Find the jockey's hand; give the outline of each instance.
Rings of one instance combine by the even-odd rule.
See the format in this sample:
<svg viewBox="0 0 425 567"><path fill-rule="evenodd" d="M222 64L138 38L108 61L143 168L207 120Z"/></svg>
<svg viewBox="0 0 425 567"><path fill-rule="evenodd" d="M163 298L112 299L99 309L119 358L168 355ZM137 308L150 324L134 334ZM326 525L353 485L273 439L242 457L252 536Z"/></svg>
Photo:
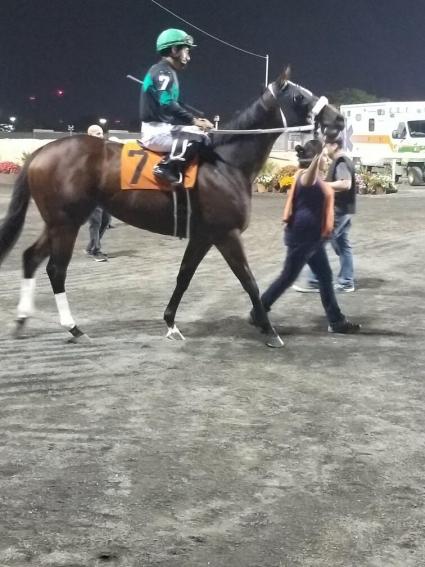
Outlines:
<svg viewBox="0 0 425 567"><path fill-rule="evenodd" d="M210 130L214 128L214 126L208 119L195 117L193 120L193 124L198 127L204 131L206 131Z"/></svg>

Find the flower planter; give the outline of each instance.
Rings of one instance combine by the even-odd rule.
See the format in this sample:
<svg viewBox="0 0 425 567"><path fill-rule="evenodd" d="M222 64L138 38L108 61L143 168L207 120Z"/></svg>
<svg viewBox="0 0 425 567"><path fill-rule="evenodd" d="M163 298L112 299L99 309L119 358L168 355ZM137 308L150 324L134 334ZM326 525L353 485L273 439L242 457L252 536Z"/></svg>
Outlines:
<svg viewBox="0 0 425 567"><path fill-rule="evenodd" d="M4 173L0 173L0 185L8 185L12 186L15 182L18 177L18 174L9 173L11 174Z"/></svg>
<svg viewBox="0 0 425 567"><path fill-rule="evenodd" d="M257 192L260 193L264 193L268 191L267 187L264 184L256 182Z"/></svg>
<svg viewBox="0 0 425 567"><path fill-rule="evenodd" d="M381 195L386 193L386 191L384 187L380 185L377 185L375 188L375 194L377 195Z"/></svg>

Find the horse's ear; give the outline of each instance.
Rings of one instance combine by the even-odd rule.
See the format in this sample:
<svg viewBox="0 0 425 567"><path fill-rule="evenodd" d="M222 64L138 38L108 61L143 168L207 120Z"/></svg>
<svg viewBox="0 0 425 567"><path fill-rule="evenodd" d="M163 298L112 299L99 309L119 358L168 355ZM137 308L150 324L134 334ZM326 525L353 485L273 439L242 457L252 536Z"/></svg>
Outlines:
<svg viewBox="0 0 425 567"><path fill-rule="evenodd" d="M286 67L281 73L278 78L276 82L277 82L280 88L282 88L286 82L287 81L289 80L291 72L291 68L290 65L287 65Z"/></svg>

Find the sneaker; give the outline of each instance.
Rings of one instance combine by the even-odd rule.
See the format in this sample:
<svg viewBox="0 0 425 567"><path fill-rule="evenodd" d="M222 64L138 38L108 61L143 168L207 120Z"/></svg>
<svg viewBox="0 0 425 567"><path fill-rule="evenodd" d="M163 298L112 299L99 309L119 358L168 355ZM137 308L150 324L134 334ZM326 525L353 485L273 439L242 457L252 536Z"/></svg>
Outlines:
<svg viewBox="0 0 425 567"><path fill-rule="evenodd" d="M108 261L108 259L107 255L102 252L92 253L91 255L96 262L104 262Z"/></svg>
<svg viewBox="0 0 425 567"><path fill-rule="evenodd" d="M291 286L295 291L303 293L319 293L319 287L315 285L310 284L302 285L295 284Z"/></svg>
<svg viewBox="0 0 425 567"><path fill-rule="evenodd" d="M334 284L334 290L339 293L347 293L354 292L355 290L355 288L353 284L341 284L338 283Z"/></svg>
<svg viewBox="0 0 425 567"><path fill-rule="evenodd" d="M328 332L332 333L349 334L354 334L360 331L361 325L352 322L344 318L343 320L332 324L328 326Z"/></svg>

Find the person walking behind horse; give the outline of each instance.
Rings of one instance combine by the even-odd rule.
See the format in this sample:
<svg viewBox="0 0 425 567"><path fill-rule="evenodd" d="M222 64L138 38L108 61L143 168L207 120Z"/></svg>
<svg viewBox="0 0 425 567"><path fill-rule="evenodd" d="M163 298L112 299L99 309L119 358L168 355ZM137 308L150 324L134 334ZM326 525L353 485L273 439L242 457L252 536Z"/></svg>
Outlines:
<svg viewBox="0 0 425 567"><path fill-rule="evenodd" d="M332 246L339 258L340 268L335 286L336 292L355 292L352 247L348 235L352 222L352 216L355 212L356 199L355 170L352 162L342 149L343 139L339 136L326 142L326 146L331 162L326 179L329 186L335 191L335 222L331 240ZM297 285L293 286L296 291L304 292L319 291L318 280L315 274L310 271L306 276L307 286Z"/></svg>
<svg viewBox="0 0 425 567"><path fill-rule="evenodd" d="M207 139L207 131L213 128L213 124L209 120L195 116L193 110L183 104L180 100L180 93L177 72L185 69L191 59L190 54L191 49L195 47L193 37L178 29L168 29L159 34L156 43L156 50L161 56L161 60L150 68L144 78L140 97L141 141L143 146L157 152L171 152L162 159L154 169L155 176L160 180L172 185L176 185L182 182L185 169L190 161L196 155L200 144Z"/></svg>
<svg viewBox="0 0 425 567"><path fill-rule="evenodd" d="M86 254L91 257L97 262L104 262L108 260L107 255L101 251L101 240L105 231L111 223L111 215L101 207L97 206L90 215L88 220L89 226L89 241L85 250ZM87 134L91 136L102 138L104 137L103 129L97 124L93 124L87 129Z"/></svg>
<svg viewBox="0 0 425 567"><path fill-rule="evenodd" d="M331 270L325 248L324 241L332 232L334 224L334 193L327 183L321 180L319 170L324 164L327 153L319 140L310 140L303 146L299 145L295 148L299 159L300 170L296 175L293 185L288 195L284 211L283 221L286 225L284 237L287 253L281 273L262 295L261 300L267 312L275 302L295 281L305 264L308 264L318 277L321 300L329 323L328 331L336 333L355 333L359 331L360 325L350 322L341 311L334 292ZM255 322L251 311L251 319Z"/></svg>

